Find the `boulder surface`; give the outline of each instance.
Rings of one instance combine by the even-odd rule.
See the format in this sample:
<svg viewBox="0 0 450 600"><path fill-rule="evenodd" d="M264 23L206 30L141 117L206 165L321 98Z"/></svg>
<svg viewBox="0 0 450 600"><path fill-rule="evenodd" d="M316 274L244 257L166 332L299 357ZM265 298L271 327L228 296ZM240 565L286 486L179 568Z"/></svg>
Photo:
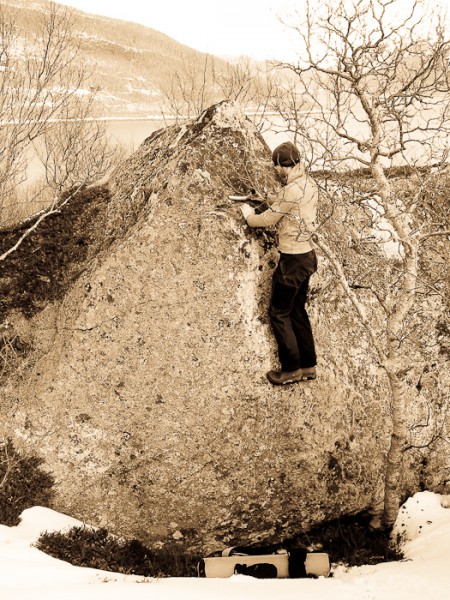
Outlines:
<svg viewBox="0 0 450 600"><path fill-rule="evenodd" d="M63 269L72 276L48 301L42 300L26 313L19 305L9 312L2 324L4 336L21 340L28 351L16 354L16 365L3 376L1 402L5 428L24 444L36 448L57 480L55 508L88 522L148 542L179 538L208 551L234 543L279 542L327 519L370 509L381 500L385 454L389 441L390 422L387 384L376 364L367 337L332 276L324 257L311 281L309 312L317 342L319 376L316 381L277 388L268 383L264 373L278 364L267 315L271 275L278 259L272 233L247 229L237 205L228 199L228 194L276 189L277 185L266 143L236 105L223 103L210 108L195 123L173 126L155 133L113 173L106 187L92 189L78 209L77 220L101 196L99 207L76 229L88 250ZM417 473L405 473L405 488L417 486ZM46 283L41 274L35 285L50 285L59 277L54 269Z"/></svg>

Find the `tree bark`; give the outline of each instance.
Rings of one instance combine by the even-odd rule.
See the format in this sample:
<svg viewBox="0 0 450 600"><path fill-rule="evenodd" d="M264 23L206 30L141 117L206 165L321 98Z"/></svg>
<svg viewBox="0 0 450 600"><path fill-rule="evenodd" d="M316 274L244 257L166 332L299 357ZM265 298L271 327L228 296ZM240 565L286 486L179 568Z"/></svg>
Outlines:
<svg viewBox="0 0 450 600"><path fill-rule="evenodd" d="M384 501L384 508L382 518L383 524L388 528L392 527L397 517L401 498L402 468L402 464L407 435L405 388L397 374L387 371L389 381L391 390L391 406L392 428L390 443L386 459Z"/></svg>

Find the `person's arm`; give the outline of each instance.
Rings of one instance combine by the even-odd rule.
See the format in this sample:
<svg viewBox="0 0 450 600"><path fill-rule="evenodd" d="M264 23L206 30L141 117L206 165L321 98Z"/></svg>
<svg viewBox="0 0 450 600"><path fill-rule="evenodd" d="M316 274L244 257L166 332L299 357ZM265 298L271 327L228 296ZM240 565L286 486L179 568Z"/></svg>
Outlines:
<svg viewBox="0 0 450 600"><path fill-rule="evenodd" d="M298 204L296 199L291 197L292 195L288 188L283 188L276 196L272 197L269 208L260 214L251 213L250 212L246 218L247 224L251 227L269 227L276 224L286 215L291 213L294 207Z"/></svg>

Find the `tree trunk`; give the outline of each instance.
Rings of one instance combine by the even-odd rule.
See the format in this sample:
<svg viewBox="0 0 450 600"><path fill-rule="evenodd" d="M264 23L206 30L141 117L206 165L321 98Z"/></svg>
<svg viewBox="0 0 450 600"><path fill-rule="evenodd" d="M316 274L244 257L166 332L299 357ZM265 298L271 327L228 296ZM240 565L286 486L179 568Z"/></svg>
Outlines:
<svg viewBox="0 0 450 600"><path fill-rule="evenodd" d="M403 455L407 436L405 387L400 379L398 374L387 370L391 391L391 410L392 430L389 450L387 454L385 475L384 508L382 519L383 523L386 527L392 527L397 517L401 499L402 465Z"/></svg>
<svg viewBox="0 0 450 600"><path fill-rule="evenodd" d="M386 328L388 348L388 357L384 364L390 385L391 393L391 416L392 428L390 446L387 455L385 477L383 524L387 527L391 527L397 518L401 497L402 462L407 436L407 404L406 399L407 391L403 381L408 367L407 356L403 354L401 346L403 324L415 303L418 271L418 244L412 240L408 213L403 207L399 208L394 200L390 183L379 160L378 150L375 144L372 150L371 165L372 174L378 186L385 217L392 226L402 247L401 261L402 265L402 277L397 290L397 300L393 303ZM372 131L375 142L379 142L378 135L379 115L372 110Z"/></svg>

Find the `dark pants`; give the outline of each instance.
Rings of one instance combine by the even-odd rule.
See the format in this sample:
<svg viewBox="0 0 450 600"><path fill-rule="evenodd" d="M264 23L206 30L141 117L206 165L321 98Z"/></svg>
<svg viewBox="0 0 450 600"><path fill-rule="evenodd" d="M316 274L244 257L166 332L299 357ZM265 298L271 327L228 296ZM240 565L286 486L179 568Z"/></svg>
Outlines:
<svg viewBox="0 0 450 600"><path fill-rule="evenodd" d="M314 250L304 254L280 254L279 262L273 276L271 301L269 314L272 327L278 346L279 359L283 371L292 371L302 368L312 367L316 365L316 357L314 341L310 322L305 307L310 276L317 270L317 258Z"/></svg>

